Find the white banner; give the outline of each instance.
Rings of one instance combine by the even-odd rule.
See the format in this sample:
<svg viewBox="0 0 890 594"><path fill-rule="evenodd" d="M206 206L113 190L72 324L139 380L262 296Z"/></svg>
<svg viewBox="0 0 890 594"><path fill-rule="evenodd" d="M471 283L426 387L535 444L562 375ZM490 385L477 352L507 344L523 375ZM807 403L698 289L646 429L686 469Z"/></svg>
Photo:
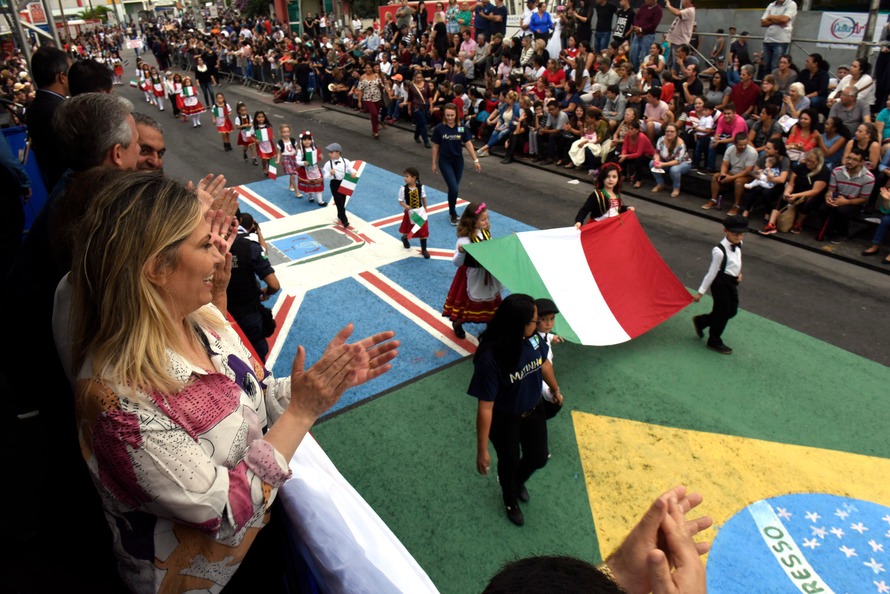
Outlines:
<svg viewBox="0 0 890 594"><path fill-rule="evenodd" d="M819 43L818 47L827 47L835 49L848 49L852 50L863 41L868 17L868 13L836 12L823 12L817 39L832 42L844 42L843 44L833 43ZM873 41L878 41L883 28L887 24L888 14L878 14Z"/></svg>

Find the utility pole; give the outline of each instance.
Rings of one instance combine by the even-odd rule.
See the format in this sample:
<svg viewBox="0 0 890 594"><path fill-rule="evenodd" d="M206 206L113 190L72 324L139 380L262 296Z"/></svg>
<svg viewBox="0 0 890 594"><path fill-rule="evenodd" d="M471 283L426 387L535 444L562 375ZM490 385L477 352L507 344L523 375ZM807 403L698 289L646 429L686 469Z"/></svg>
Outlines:
<svg viewBox="0 0 890 594"><path fill-rule="evenodd" d="M70 43L70 36L66 18L63 5L62 4L62 0L58 0L58 4L61 16L62 23L64 31L64 38L66 43Z"/></svg>
<svg viewBox="0 0 890 594"><path fill-rule="evenodd" d="M864 43L873 41L878 16L878 12L880 8L880 0L871 0L869 13L863 38ZM864 44L860 44L857 50L857 59L867 59L871 46Z"/></svg>

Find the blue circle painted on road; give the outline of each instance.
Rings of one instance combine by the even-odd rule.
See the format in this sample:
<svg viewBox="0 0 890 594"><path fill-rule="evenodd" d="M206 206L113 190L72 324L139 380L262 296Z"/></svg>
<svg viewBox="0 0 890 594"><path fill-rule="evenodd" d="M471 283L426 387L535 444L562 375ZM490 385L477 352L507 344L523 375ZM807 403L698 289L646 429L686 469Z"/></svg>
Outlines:
<svg viewBox="0 0 890 594"><path fill-rule="evenodd" d="M719 531L709 556L707 571L709 592L722 594L847 593L867 593L890 594L890 508L867 501L826 494L795 494L761 500L736 513Z"/></svg>

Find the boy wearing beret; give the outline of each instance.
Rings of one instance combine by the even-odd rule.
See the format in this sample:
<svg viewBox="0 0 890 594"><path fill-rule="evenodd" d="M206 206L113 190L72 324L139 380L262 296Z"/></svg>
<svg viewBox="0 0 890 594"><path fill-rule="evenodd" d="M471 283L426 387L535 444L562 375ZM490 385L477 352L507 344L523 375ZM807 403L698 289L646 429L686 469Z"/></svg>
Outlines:
<svg viewBox="0 0 890 594"><path fill-rule="evenodd" d="M710 289L713 300L712 311L708 314L693 317L693 321L696 333L699 338L703 338L705 329L709 329L708 348L721 354L728 355L733 353L732 349L722 341L722 335L729 320L736 315L739 303L738 292L738 285L742 280L742 242L748 226L748 220L739 215L725 217L723 224L724 239L711 250L712 257L710 267L693 299L695 302L699 302L703 294Z"/></svg>

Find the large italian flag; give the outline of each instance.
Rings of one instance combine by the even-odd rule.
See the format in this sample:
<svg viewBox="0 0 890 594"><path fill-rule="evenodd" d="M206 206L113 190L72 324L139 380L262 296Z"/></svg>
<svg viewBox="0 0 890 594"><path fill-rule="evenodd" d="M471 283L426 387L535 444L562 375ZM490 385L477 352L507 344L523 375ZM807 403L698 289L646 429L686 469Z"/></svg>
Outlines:
<svg viewBox="0 0 890 594"><path fill-rule="evenodd" d="M586 345L612 345L633 339L661 323L691 303L691 295L663 261L647 237L634 213L630 211L614 217L591 223L578 230L573 227L519 233L485 242L468 244L463 247L512 292L529 294L535 298L550 297L560 310L554 331L567 340Z"/></svg>

